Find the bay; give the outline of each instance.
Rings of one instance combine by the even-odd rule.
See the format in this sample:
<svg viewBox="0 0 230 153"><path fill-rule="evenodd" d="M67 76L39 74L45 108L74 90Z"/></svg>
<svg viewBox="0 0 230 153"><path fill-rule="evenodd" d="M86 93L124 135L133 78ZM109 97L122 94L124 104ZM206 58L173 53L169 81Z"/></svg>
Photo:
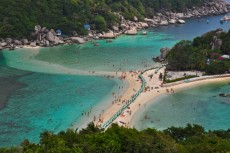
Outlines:
<svg viewBox="0 0 230 153"><path fill-rule="evenodd" d="M111 103L108 99L113 91L117 91L118 86L124 84L116 79L110 80L97 76L86 76L80 72L94 71L98 72L105 71L109 72L114 71L123 71L145 69L156 65L151 58L158 55L161 47L172 47L174 44L182 39L191 39L204 33L210 30L214 30L217 28L229 29L229 23L220 24L219 21L223 15L197 19L197 18L186 20L186 24L182 25L178 24L154 28L147 30L148 35L141 35L141 31L137 36L127 36L123 35L116 39L111 43L107 43L103 40L96 41L101 45L96 47L89 43L82 45L68 45L36 49L19 49L12 51L6 50L0 53L0 78L4 80L0 87L1 104L0 115L1 113L0 124L0 146L18 145L23 139L27 138L33 142L37 142L39 138L39 133L44 130L48 130L58 132L72 126L73 124L83 122L86 124L92 119L82 116L82 112L89 110L91 107L95 108L95 112L99 113ZM153 125L155 127L162 128L162 126ZM205 21L209 19L209 24ZM210 127L215 129L215 126Z"/></svg>

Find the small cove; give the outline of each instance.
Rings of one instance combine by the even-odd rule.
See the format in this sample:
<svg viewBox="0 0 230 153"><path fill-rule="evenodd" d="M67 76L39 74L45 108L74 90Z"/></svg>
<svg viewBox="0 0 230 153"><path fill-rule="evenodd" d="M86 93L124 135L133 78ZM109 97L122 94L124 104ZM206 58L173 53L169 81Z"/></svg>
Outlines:
<svg viewBox="0 0 230 153"><path fill-rule="evenodd" d="M116 39L111 43L106 43L104 39L97 42L101 45L95 48L90 42L84 45L67 45L54 47L35 49L20 49L12 51L4 51L0 53L2 55L0 69L0 77L2 78L10 76L12 80L9 80L8 84L14 85L12 90L9 90L4 109L0 110L1 117L0 124L0 146L9 146L19 144L23 139L28 138L34 142L38 141L39 133L45 130L57 132L68 128L81 121L85 124L89 121L82 117L82 112L89 110L93 106L99 112L109 106L107 98L109 99L109 95L119 87L122 83L116 79L109 80L103 77L80 75L75 75L83 71L106 71L108 72L121 70L122 71L144 69L155 65L151 58L158 55L161 47L170 47L182 39L191 39L208 31L218 28L222 28L226 31L229 27L229 23L221 25L218 20L223 16L216 16L214 17L204 17L198 22L196 18L188 20L185 25L173 25L155 28L148 30L148 35L144 36L140 34L136 36L127 36L123 35ZM7 95L1 91L7 89L2 84L0 92ZM154 125L154 127L161 129L163 126ZM107 102L105 107L101 108L101 104ZM211 21L208 25L206 22L207 18ZM210 127L215 128L216 123ZM207 91L212 93L214 91ZM218 105L215 107L222 107Z"/></svg>

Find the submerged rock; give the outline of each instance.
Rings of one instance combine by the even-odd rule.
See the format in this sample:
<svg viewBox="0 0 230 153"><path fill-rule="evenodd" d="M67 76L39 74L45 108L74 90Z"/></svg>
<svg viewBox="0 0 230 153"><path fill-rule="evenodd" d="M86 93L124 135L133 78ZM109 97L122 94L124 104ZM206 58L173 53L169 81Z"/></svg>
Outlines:
<svg viewBox="0 0 230 153"><path fill-rule="evenodd" d="M219 95L219 96L224 97L230 97L230 94L222 93L220 94Z"/></svg>

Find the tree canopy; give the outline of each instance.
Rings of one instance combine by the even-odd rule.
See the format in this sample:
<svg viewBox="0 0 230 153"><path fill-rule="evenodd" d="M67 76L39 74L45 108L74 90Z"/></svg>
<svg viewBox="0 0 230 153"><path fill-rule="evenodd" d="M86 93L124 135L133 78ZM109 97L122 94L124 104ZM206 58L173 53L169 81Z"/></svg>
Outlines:
<svg viewBox="0 0 230 153"><path fill-rule="evenodd" d="M155 129L151 129L149 128L142 131L139 131L135 129L119 127L117 124L112 125L108 130L102 131L96 127L91 123L87 128L77 132L69 129L65 131L62 131L57 134L50 132L43 132L40 137L40 143L32 143L27 140L23 141L20 147L4 148L0 148L1 153L12 153L16 152L33 153L35 152L40 153L49 153L53 152L58 153L98 153L108 153L106 152L115 153L127 153L131 152L140 153L150 153L154 152L159 153L175 153L180 152L184 153L195 152L205 152L209 153L214 152L226 152L230 151L230 130L222 130L210 131L206 132L203 127L197 125L193 125L189 124L185 127L172 127L167 129L163 131L158 131Z"/></svg>
<svg viewBox="0 0 230 153"><path fill-rule="evenodd" d="M72 32L70 31L75 31L79 34L86 34L86 30L82 27L85 23L89 23L93 29L101 31L105 30L109 28L119 22L118 17L112 12L120 12L126 19L133 20L134 16L137 16L140 20L144 17L151 17L157 12L159 12L164 9L175 11L180 11L186 8L190 8L194 6L199 6L205 2L206 0L137 0L35 0L37 1L29 0L0 0L0 38L12 37L17 38L28 37L33 30L35 25L39 24L48 28L60 29L67 34Z"/></svg>
<svg viewBox="0 0 230 153"><path fill-rule="evenodd" d="M183 40L177 43L171 50L167 56L168 65L168 69L173 70L201 70L206 71L207 74L220 74L230 70L230 60L221 58L221 55L230 55L230 29L228 32L224 32L220 29L216 29L218 30L211 31L199 37L195 37L193 41L189 41ZM215 44L216 45L211 45L211 44ZM219 41L219 46L218 44Z"/></svg>

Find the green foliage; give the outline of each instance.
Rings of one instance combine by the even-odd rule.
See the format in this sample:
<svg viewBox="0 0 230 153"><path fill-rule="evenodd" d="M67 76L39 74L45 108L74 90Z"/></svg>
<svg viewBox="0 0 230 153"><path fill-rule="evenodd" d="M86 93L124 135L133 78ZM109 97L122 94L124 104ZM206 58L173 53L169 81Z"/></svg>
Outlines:
<svg viewBox="0 0 230 153"><path fill-rule="evenodd" d="M116 153L130 152L137 153L150 153L154 152L159 153L170 153L185 152L183 153L193 152L197 153L204 152L226 152L230 151L230 129L225 131L223 130L214 131L210 131L206 132L203 127L198 125L194 125L188 124L185 128L179 127L180 128L172 127L167 129L163 131L158 131L154 129L149 128L142 131L120 127L116 124L114 124L106 131L99 131L91 122L89 126L78 133L72 130L62 131L58 134L54 134L51 132L46 132L42 133L40 138L40 143L37 144L31 143L27 140L22 143L20 147L16 148L0 148L0 153L13 153L17 152L32 153L36 152L37 153L54 153L52 152L59 153L102 153L107 153L105 152Z"/></svg>
<svg viewBox="0 0 230 153"><path fill-rule="evenodd" d="M133 20L136 15L140 20L146 17L151 17L157 12L159 12L164 9L171 10L180 11L186 8L190 8L194 6L199 6L203 4L206 0L185 1L181 0L38 0L34 1L30 0L0 0L1 3L0 8L0 37L4 38L9 37L16 37L20 38L25 37L29 37L31 32L34 30L34 26L38 24L42 26L55 29L61 29L64 33L69 34L73 30L80 34L87 34L87 31L83 27L84 23L89 23L94 30L102 31L106 30L119 22L118 17L111 12L119 12L127 19Z"/></svg>
<svg viewBox="0 0 230 153"><path fill-rule="evenodd" d="M226 72L227 70L228 72L228 67L223 63L225 62L212 62L211 64L207 66L205 71L206 71L207 74L222 74Z"/></svg>
<svg viewBox="0 0 230 153"><path fill-rule="evenodd" d="M193 78L198 76L194 75L190 75L188 76L187 76L179 78L172 80L166 80L163 82L167 83L170 83L179 81L188 79Z"/></svg>
<svg viewBox="0 0 230 153"><path fill-rule="evenodd" d="M105 17L103 17L99 15L97 15L94 20L95 28L99 30L101 32L106 30L107 26L107 24L104 18Z"/></svg>
<svg viewBox="0 0 230 153"><path fill-rule="evenodd" d="M208 32L200 37L195 38L193 41L186 41L184 40L176 44L172 49L167 56L168 64L168 69L175 70L203 70L208 74L220 74L230 70L230 60L221 60L219 59L221 55L225 54L229 55L230 53L230 32L224 33L226 32L221 32L217 30L216 30ZM220 49L216 48L212 50L210 43L211 43L214 37L216 37L216 39L220 39L222 40L222 44L220 47ZM210 59L209 63L205 63L207 59Z"/></svg>

